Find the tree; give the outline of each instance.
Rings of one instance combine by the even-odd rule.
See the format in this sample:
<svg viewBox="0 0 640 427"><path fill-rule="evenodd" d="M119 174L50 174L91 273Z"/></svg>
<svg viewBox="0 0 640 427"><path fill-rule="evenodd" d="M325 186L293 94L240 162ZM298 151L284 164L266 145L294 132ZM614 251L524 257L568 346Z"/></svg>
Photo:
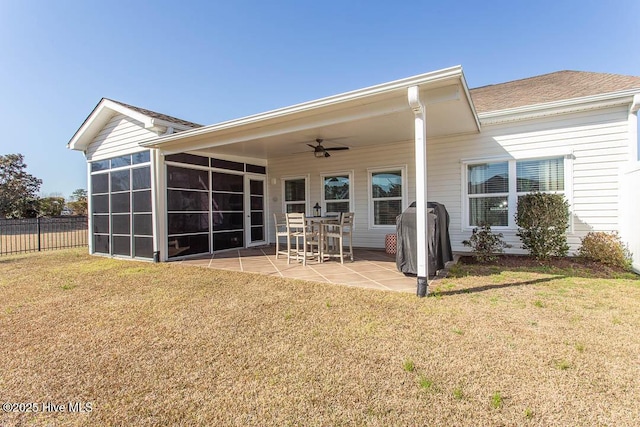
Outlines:
<svg viewBox="0 0 640 427"><path fill-rule="evenodd" d="M37 194L43 181L29 174L25 170L27 166L24 162L24 156L21 154L9 154L7 155L0 155L0 217L11 218L31 217L37 215L37 203L38 199Z"/></svg>
<svg viewBox="0 0 640 427"><path fill-rule="evenodd" d="M38 212L39 216L60 216L65 205L65 201L64 197L46 197L38 200Z"/></svg>
<svg viewBox="0 0 640 427"><path fill-rule="evenodd" d="M71 201L66 204L72 210L74 215L87 215L88 210L87 195L87 191L83 189L76 189L71 196Z"/></svg>

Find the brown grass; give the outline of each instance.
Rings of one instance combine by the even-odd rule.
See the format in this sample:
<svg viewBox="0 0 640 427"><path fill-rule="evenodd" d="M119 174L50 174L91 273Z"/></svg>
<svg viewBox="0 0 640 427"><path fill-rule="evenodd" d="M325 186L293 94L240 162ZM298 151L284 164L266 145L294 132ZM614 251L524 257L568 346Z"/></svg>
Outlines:
<svg viewBox="0 0 640 427"><path fill-rule="evenodd" d="M482 271L476 276L473 265L456 266L453 277L439 281L432 296L423 300L407 294L376 291L169 264L127 262L85 255L81 249L0 258L0 399L4 402L91 402L91 413L28 414L0 413L0 425L321 425L637 425L640 421L640 281L631 276L618 279L593 278L575 271Z"/></svg>

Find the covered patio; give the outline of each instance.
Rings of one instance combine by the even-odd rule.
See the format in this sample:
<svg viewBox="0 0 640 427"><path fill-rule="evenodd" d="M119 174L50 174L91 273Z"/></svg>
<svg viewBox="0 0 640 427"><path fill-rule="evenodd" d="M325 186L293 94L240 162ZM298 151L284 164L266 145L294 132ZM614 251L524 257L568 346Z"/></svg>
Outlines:
<svg viewBox="0 0 640 427"><path fill-rule="evenodd" d="M211 218L202 227L174 226L165 222L164 215L158 215L157 246L160 250L160 259L188 257L179 261L207 266L391 290L415 291L417 282L419 297L427 293L427 278L434 274L427 271L427 174L427 149L429 141L444 137L478 132L480 127L461 67L451 68L395 81L252 116L163 136L139 145L153 149L157 166L157 212L168 212L170 217L191 218L190 207L184 206L185 197L200 196L199 192L210 191L214 206L201 212ZM303 212L309 215L318 202L324 211L354 212L353 245L362 248L355 263L342 265L335 263L307 266L287 265L286 260L277 260L267 245L275 242L274 213ZM386 234L395 233L395 218L413 202L417 205L417 277L406 277L395 269L395 260L381 252ZM222 208L229 196L245 198L244 207ZM327 190L333 180L347 188L339 197ZM235 217L234 224L215 224L218 209L227 218ZM189 185L176 180L179 173L189 176ZM209 253L201 255L191 249L194 245L201 247L200 254L209 246ZM195 242L189 233L200 233L201 242ZM211 171L211 191L205 174ZM244 190L238 174L245 176ZM205 240L207 230L214 240Z"/></svg>
<svg viewBox="0 0 640 427"><path fill-rule="evenodd" d="M288 264L285 256L280 255L279 259L275 259L275 248L271 245L255 247L204 255L194 258L185 259L177 262L182 264L217 269L260 274L269 276L299 279L307 281L328 283L379 290L415 293L416 289L416 277L406 276L397 270L395 262L395 255L391 255L382 250L360 248L354 250L354 262L325 261L321 263L309 261L306 266L294 261Z"/></svg>

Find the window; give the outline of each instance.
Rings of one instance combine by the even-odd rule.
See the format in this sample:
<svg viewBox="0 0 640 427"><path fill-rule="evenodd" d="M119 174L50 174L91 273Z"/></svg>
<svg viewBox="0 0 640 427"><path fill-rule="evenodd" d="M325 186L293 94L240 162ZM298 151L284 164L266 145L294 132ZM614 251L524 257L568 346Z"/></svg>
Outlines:
<svg viewBox="0 0 640 427"><path fill-rule="evenodd" d="M208 252L210 251L209 241L210 237L210 172L206 170L167 164L167 226L169 246L167 256L170 258ZM203 163L200 156L195 156L187 154L178 154L172 160L196 162ZM207 166L210 159L205 157Z"/></svg>
<svg viewBox="0 0 640 427"><path fill-rule="evenodd" d="M405 204L406 197L405 168L395 169L373 170L369 170L370 212L370 226L374 227L395 227L396 223L396 217L401 213Z"/></svg>
<svg viewBox="0 0 640 427"><path fill-rule="evenodd" d="M283 198L284 204L284 212L289 213L306 213L306 178L302 177L303 178L294 178L284 179L284 185L283 190L284 194Z"/></svg>
<svg viewBox="0 0 640 427"><path fill-rule="evenodd" d="M515 227L514 216L516 212L518 196L537 191L543 192L564 193L565 189L565 170L563 157L547 159L521 160L512 160L499 162L468 164L466 168L466 183L468 206L467 216L468 220L468 225L473 227L485 224L495 227Z"/></svg>
<svg viewBox="0 0 640 427"><path fill-rule="evenodd" d="M153 244L150 151L144 151L137 153L117 157L91 163L90 185L92 202L93 238L93 252L98 253L130 257L153 258Z"/></svg>
<svg viewBox="0 0 640 427"><path fill-rule="evenodd" d="M469 214L470 224L475 226L483 224L487 224L493 226L508 226L508 203L509 183L508 162L501 162L473 165L469 166L468 171Z"/></svg>
<svg viewBox="0 0 640 427"><path fill-rule="evenodd" d="M352 181L351 174L347 173L339 173L341 174L323 175L322 178L322 201L324 212L351 212L351 206L350 189Z"/></svg>

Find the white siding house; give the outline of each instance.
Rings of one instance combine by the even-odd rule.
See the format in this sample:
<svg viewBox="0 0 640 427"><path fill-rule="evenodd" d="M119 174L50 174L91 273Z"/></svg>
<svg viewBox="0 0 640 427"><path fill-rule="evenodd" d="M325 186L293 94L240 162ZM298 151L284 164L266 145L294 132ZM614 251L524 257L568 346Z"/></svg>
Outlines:
<svg viewBox="0 0 640 427"><path fill-rule="evenodd" d="M273 213L302 208L309 214L317 202L325 213L336 208L355 212L354 247L383 248L386 234L395 232L394 218L420 196L422 164L415 154L421 146L417 117L426 118L426 199L444 204L450 215L449 231L454 252L468 250L462 244L480 220L489 220L494 230L502 232L515 253L523 253L514 221L518 195L537 189L562 193L570 203L571 225L567 232L571 254L579 248L581 238L591 231L618 231L634 253L634 268L640 272L640 230L634 214L640 209L637 115L640 98L640 77L565 71L469 90L460 66L425 74L231 121L202 127L196 124L103 98L68 144L70 148L84 151L89 167L90 193L94 177L97 184L96 203L110 202L92 217L104 226L94 236L91 251L98 241L104 254L136 257L136 243L142 248L153 237L153 251L160 260L274 242ZM150 187L135 188L134 175L139 175L149 167ZM313 155L319 138L324 148L340 148L327 157ZM137 210L147 191L151 191L151 212ZM145 215L152 215L152 234L137 234L143 227ZM393 196L377 194L376 185L394 185ZM128 173L131 189L122 188L117 178ZM339 182L339 200L324 189ZM413 89L422 110L408 101ZM118 205L129 194L130 208ZM99 186L109 173L110 188ZM130 167L117 158L130 156ZM111 159L107 170L99 162ZM113 226L122 221L118 234Z"/></svg>

